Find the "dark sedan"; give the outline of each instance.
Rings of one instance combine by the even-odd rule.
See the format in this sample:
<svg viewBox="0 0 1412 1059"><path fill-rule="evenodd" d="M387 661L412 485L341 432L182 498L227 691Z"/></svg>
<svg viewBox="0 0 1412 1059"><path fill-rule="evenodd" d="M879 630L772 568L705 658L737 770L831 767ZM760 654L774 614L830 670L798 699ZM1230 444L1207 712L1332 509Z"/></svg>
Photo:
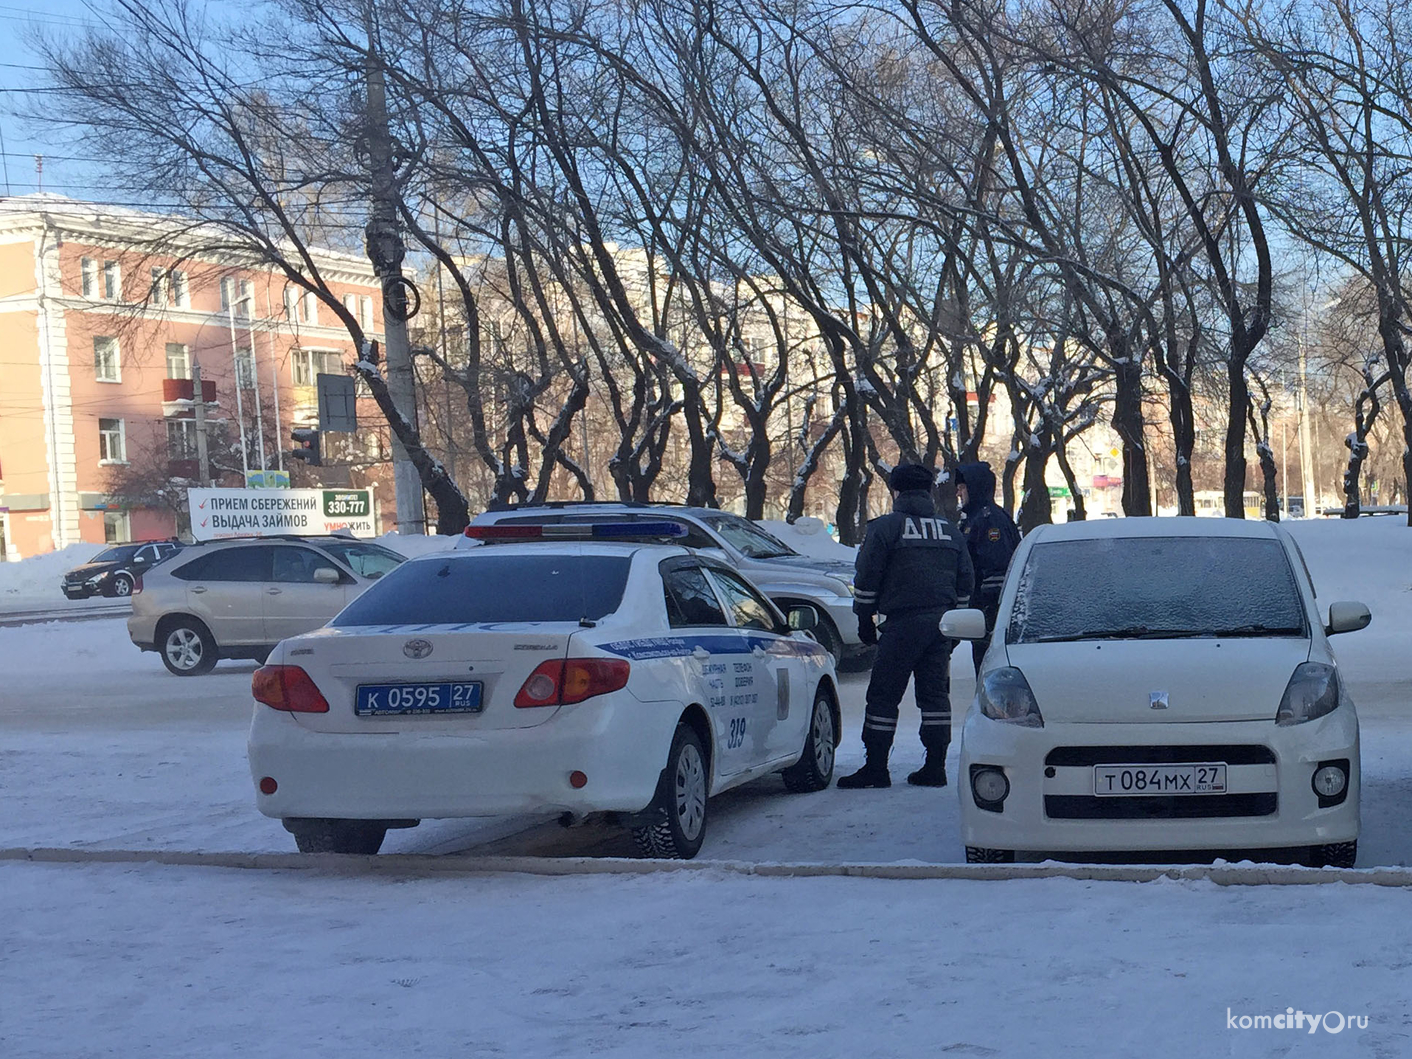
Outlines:
<svg viewBox="0 0 1412 1059"><path fill-rule="evenodd" d="M167 540L116 545L102 551L87 563L69 571L63 577L60 588L68 599L81 599L96 595L125 598L131 595L141 575L180 550L182 546L180 542Z"/></svg>

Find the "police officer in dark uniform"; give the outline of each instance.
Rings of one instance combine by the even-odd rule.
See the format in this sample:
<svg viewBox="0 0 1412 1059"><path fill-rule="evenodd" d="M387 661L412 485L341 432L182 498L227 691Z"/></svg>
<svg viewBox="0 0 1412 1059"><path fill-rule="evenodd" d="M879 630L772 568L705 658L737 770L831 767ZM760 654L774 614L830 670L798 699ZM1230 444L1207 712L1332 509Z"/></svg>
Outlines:
<svg viewBox="0 0 1412 1059"><path fill-rule="evenodd" d="M965 536L974 571L976 587L970 605L985 612L988 634L993 633L1003 586L1010 562L1020 542L1020 532L1008 513L994 503L996 479L989 465L985 463L962 464L957 471L957 497L961 507L960 527ZM990 634L986 639L972 642L973 660L977 676L990 642Z"/></svg>
<svg viewBox="0 0 1412 1059"><path fill-rule="evenodd" d="M936 512L932 498L933 472L919 465L902 465L893 470L888 481L894 497L894 512L871 521L856 563L854 612L858 615L860 640L878 645L867 694L863 734L867 763L856 773L839 779L837 786L846 789L890 787L891 783L887 762L898 720L898 707L910 679L915 678L915 698L921 714L920 738L927 752L924 766L908 776L909 784L940 787L946 785L945 760L950 738L949 664L953 643L939 632L940 617L972 591L973 579L970 556L958 529ZM886 616L879 639L874 615Z"/></svg>

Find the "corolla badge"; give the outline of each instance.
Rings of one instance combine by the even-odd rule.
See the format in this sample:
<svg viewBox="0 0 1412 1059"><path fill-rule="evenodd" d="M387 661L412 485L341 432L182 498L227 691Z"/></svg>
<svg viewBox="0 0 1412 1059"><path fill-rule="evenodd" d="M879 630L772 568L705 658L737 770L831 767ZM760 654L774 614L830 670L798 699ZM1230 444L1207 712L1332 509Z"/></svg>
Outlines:
<svg viewBox="0 0 1412 1059"><path fill-rule="evenodd" d="M1152 691L1150 694L1150 708L1156 710L1165 710L1169 708L1169 696L1167 691Z"/></svg>
<svg viewBox="0 0 1412 1059"><path fill-rule="evenodd" d="M419 638L407 641L403 647L403 651L406 656L413 659L422 659L427 657L433 652L433 646L428 640Z"/></svg>

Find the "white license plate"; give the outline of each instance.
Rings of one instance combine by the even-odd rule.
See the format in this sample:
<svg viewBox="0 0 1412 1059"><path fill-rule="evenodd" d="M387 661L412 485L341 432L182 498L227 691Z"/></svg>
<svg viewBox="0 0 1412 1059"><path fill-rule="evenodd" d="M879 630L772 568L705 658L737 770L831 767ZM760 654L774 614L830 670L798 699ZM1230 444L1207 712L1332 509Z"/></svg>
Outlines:
<svg viewBox="0 0 1412 1059"><path fill-rule="evenodd" d="M1094 792L1098 796L1210 795L1227 793L1226 778L1226 763L1197 763L1193 764L1108 764L1094 766Z"/></svg>

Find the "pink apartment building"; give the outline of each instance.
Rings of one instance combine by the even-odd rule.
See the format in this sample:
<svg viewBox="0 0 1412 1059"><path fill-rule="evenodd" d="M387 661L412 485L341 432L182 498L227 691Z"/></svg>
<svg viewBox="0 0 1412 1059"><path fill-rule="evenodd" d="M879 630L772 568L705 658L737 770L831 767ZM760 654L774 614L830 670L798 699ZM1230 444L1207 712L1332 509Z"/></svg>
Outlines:
<svg viewBox="0 0 1412 1059"><path fill-rule="evenodd" d="M196 401L204 401L214 484L242 485L242 461L252 471L277 468L279 448L290 449L289 430L317 423L315 380L319 373L343 373L356 357L351 338L334 311L278 273L228 257L200 252L201 241L183 233L172 219L43 195L0 199L0 555L12 560L75 544L162 538L177 532L177 518L169 505L122 506L108 492L121 477L197 479ZM382 337L379 287L366 258L320 250L316 263L329 285L371 337ZM344 479L326 484L361 485L384 469L372 466L385 450L376 430L359 435L363 480ZM197 395L191 375L198 363L203 385ZM295 469L295 484L310 480L309 472Z"/></svg>

